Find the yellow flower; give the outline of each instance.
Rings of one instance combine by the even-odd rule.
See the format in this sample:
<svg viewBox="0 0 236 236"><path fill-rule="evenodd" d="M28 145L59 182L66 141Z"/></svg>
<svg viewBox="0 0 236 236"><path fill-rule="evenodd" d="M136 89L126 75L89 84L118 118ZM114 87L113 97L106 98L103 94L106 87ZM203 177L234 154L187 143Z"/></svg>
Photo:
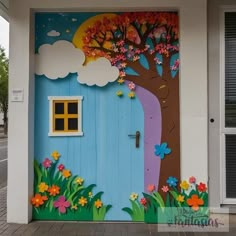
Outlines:
<svg viewBox="0 0 236 236"><path fill-rule="evenodd" d="M184 196L180 195L178 195L178 197L176 199L177 201L182 203L183 201L184 203Z"/></svg>
<svg viewBox="0 0 236 236"><path fill-rule="evenodd" d="M116 81L120 84L123 84L124 83L124 79L121 78Z"/></svg>
<svg viewBox="0 0 236 236"><path fill-rule="evenodd" d="M68 178L72 175L71 174L70 170L65 169L62 171L62 175L65 177L63 178Z"/></svg>
<svg viewBox="0 0 236 236"><path fill-rule="evenodd" d="M134 201L138 198L138 194L133 192L132 194L131 192L130 199L130 200Z"/></svg>
<svg viewBox="0 0 236 236"><path fill-rule="evenodd" d="M71 207L72 210L77 210L78 208L77 204L73 205Z"/></svg>
<svg viewBox="0 0 236 236"><path fill-rule="evenodd" d="M185 180L180 183L180 186L183 190L187 190L189 187L189 185L187 181Z"/></svg>
<svg viewBox="0 0 236 236"><path fill-rule="evenodd" d="M60 155L57 151L53 151L51 155L52 158L53 156L53 159L57 161L59 159Z"/></svg>
<svg viewBox="0 0 236 236"><path fill-rule="evenodd" d="M128 93L128 97L131 98L135 98L135 93L132 91Z"/></svg>
<svg viewBox="0 0 236 236"><path fill-rule="evenodd" d="M91 192L88 193L89 198L92 198L93 197L93 193Z"/></svg>
<svg viewBox="0 0 236 236"><path fill-rule="evenodd" d="M97 199L99 200L96 200L94 204L97 209L102 207L103 204L101 200Z"/></svg>
<svg viewBox="0 0 236 236"><path fill-rule="evenodd" d="M120 97L123 95L123 92L119 90L119 91L116 92L116 95Z"/></svg>
<svg viewBox="0 0 236 236"><path fill-rule="evenodd" d="M39 192L42 193L43 193L48 190L48 186L45 182L41 182L38 186Z"/></svg>
<svg viewBox="0 0 236 236"><path fill-rule="evenodd" d="M75 181L77 184L82 185L84 181L84 179L80 177L78 177Z"/></svg>
<svg viewBox="0 0 236 236"><path fill-rule="evenodd" d="M79 205L84 206L87 204L87 199L82 196L79 200L78 204L79 202Z"/></svg>

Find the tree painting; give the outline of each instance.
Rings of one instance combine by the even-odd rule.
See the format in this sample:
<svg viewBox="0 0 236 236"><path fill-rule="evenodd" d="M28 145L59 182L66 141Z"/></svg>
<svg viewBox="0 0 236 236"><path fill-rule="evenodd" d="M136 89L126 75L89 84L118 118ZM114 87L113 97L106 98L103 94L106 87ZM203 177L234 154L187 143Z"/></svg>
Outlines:
<svg viewBox="0 0 236 236"><path fill-rule="evenodd" d="M166 184L166 180L170 176L180 177L180 133L179 110L179 41L178 14L174 12L137 12L133 13L109 14L102 14L100 19L95 21L87 27L83 35L83 50L86 56L92 58L104 57L110 60L111 64L119 68L119 78L117 82L127 84L132 82L137 86L136 93L143 106L145 118L145 128L144 161L145 175L144 179L145 185L145 191L148 184L154 184L160 188ZM160 123L162 127L158 127L158 118ZM157 112L161 113L161 117L158 117Z"/></svg>

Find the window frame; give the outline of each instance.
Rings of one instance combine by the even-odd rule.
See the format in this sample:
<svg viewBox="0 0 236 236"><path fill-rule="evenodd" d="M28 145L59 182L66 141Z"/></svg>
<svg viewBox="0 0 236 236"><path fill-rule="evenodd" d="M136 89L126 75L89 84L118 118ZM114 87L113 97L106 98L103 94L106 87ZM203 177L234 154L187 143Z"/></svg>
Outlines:
<svg viewBox="0 0 236 236"><path fill-rule="evenodd" d="M48 96L49 104L49 131L48 136L83 136L82 125L82 104L83 96ZM54 120L55 116L54 111L54 105L55 101L59 101L66 102L67 104L74 101L78 102L78 110L77 117L76 117L78 120L78 130L76 131L68 131L68 126L66 130L66 131L55 131L55 124ZM58 115L61 116L64 120L65 118L65 110L63 114ZM71 118L75 118L76 115L74 114L70 116L74 116ZM64 129L65 130L65 126Z"/></svg>
<svg viewBox="0 0 236 236"><path fill-rule="evenodd" d="M221 10L220 17L220 92L220 144L221 142L220 149L220 167L221 165L220 172L220 203L223 204L236 204L236 198L227 198L226 193L226 135L236 135L236 127L226 127L225 122L225 50L225 13L230 12L236 12L236 8L234 7L229 8L224 6Z"/></svg>

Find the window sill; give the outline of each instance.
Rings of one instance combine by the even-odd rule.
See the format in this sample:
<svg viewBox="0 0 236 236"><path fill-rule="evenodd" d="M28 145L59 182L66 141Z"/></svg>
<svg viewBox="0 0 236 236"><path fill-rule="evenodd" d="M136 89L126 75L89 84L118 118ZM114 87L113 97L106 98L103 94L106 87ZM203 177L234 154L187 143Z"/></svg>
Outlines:
<svg viewBox="0 0 236 236"><path fill-rule="evenodd" d="M49 134L48 132L48 136L54 136L52 137L58 136L62 137L62 136L66 137L67 136L83 136L83 132L63 132L59 133L61 132L55 133L50 132Z"/></svg>

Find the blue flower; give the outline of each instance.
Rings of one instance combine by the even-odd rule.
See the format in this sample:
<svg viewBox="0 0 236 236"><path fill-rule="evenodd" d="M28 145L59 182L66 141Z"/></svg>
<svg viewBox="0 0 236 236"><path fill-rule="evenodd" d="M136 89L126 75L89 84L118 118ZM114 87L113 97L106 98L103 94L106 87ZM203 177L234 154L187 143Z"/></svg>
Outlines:
<svg viewBox="0 0 236 236"><path fill-rule="evenodd" d="M168 181L166 181L169 186L172 187L176 187L177 185L178 180L174 177L170 176L167 180Z"/></svg>
<svg viewBox="0 0 236 236"><path fill-rule="evenodd" d="M155 145L155 154L156 156L160 156L161 160L163 160L165 156L166 155L170 154L172 150L166 146L168 146L169 145L165 142L160 145Z"/></svg>

